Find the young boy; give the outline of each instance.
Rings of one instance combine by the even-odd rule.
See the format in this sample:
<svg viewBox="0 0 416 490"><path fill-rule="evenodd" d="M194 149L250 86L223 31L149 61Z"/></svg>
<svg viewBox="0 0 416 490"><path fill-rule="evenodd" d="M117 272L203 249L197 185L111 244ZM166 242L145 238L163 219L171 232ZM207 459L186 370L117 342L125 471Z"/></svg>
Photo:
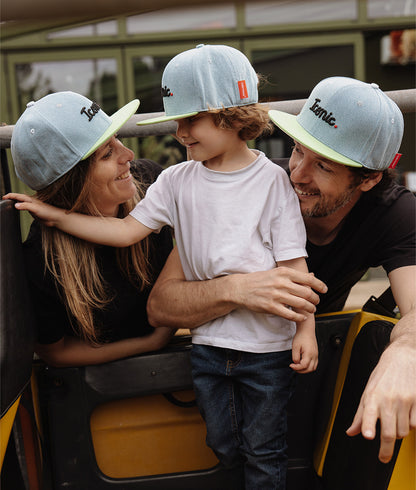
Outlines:
<svg viewBox="0 0 416 490"><path fill-rule="evenodd" d="M173 58L165 68L162 80L162 92L166 116L141 122L146 124L175 119L178 123L177 136L186 147L191 160L165 169L128 218L93 218L49 207L25 196L8 195L27 202L15 206L28 210L49 224L81 238L106 245L123 246L136 242L167 224L173 227L186 279L191 281L209 279L230 274L261 271L284 266L306 271L305 231L297 198L284 171L265 157L263 153L249 149L246 142L259 136L270 126L267 110L258 104L258 78L247 58L236 49L226 46L200 45ZM246 489L285 489L286 461L286 408L292 389L294 371L305 373L316 369L318 354L312 313L297 324L275 316L238 308L227 315L193 329L192 370L197 400L207 426L207 442L225 466L244 465ZM119 180L130 179L128 171Z"/></svg>

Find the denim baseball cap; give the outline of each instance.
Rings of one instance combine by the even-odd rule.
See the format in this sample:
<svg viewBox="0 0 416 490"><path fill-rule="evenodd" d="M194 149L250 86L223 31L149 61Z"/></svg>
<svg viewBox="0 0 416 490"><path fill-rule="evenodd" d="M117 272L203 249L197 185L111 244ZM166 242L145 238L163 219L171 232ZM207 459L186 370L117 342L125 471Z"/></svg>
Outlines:
<svg viewBox="0 0 416 490"><path fill-rule="evenodd" d="M127 104L110 117L96 103L77 93L68 91L53 93L42 98L35 102L29 102L26 109L17 122L13 130L11 142L11 150L17 177L34 190L41 190L57 180L65 174L81 161L86 159L105 142L118 131L123 124L136 112L140 102L136 99Z"/></svg>
<svg viewBox="0 0 416 490"><path fill-rule="evenodd" d="M363 167L380 171L395 166L399 157L397 153L403 136L404 127L403 116L398 106L374 83L367 83L347 77L330 77L319 82L312 91L301 111L297 116L274 110L269 111L270 118L281 130L306 147L324 157L335 162L354 167Z"/></svg>
<svg viewBox="0 0 416 490"><path fill-rule="evenodd" d="M183 52L174 57L165 67L162 77L162 93L165 116L144 120L137 123L138 125L151 124L189 117L211 109L219 109L252 104L258 102L258 77L246 56L238 50L229 46L221 45L205 45L201 44L194 48Z"/></svg>

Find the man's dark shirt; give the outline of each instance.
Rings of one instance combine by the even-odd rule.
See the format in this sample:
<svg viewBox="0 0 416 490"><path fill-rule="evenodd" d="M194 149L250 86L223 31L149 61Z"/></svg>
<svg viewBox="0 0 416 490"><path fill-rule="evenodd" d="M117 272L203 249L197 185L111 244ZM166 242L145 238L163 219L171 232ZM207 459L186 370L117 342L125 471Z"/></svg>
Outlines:
<svg viewBox="0 0 416 490"><path fill-rule="evenodd" d="M320 302L317 308L317 313L324 313L342 310L351 289L360 279L370 267L382 266L387 274L400 267L416 264L415 241L416 207L416 200L414 195L404 187L392 182L386 190L379 196L374 190L364 193L360 199L345 219L341 229L335 239L329 244L322 246L315 245L307 240L308 267L311 272L328 285L328 292L320 296ZM273 160L288 170L288 160Z"/></svg>

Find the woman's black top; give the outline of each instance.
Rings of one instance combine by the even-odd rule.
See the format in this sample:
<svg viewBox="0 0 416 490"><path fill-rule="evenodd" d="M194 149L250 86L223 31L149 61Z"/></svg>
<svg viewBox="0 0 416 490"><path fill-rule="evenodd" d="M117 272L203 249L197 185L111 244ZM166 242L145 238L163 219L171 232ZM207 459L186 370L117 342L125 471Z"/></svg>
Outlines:
<svg viewBox="0 0 416 490"><path fill-rule="evenodd" d="M144 336L152 332L153 328L149 325L146 312L146 305L151 286L142 291L130 281L117 264L116 248L104 246L97 246L96 251L97 262L108 289L109 295L112 299L103 309L97 309L94 313L95 326L99 329L99 342L113 342L121 339ZM42 344L50 344L58 341L65 336L76 336L73 325L77 325L75 321L68 313L57 285L51 273L46 269L42 250L41 231L39 223L34 221L31 227L29 235L24 244L24 254L29 286L33 302L38 332L37 341ZM153 233L149 236L151 242L149 261L151 267L152 285L159 274L172 248L172 234L170 228L164 228L159 234ZM148 186L154 181L162 169L159 165L152 161L143 159L132 162L131 172L140 180Z"/></svg>

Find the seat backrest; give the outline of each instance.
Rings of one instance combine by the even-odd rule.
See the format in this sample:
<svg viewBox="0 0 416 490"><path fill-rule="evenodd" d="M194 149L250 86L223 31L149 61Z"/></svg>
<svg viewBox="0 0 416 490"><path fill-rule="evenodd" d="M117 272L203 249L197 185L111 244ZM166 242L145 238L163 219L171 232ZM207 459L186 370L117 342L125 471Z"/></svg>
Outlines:
<svg viewBox="0 0 416 490"><path fill-rule="evenodd" d="M15 209L13 200L0 201L0 225L1 229L0 254L0 379L1 392L0 396L1 418L18 398L30 380L32 366L35 326L24 267L19 219L19 212Z"/></svg>

